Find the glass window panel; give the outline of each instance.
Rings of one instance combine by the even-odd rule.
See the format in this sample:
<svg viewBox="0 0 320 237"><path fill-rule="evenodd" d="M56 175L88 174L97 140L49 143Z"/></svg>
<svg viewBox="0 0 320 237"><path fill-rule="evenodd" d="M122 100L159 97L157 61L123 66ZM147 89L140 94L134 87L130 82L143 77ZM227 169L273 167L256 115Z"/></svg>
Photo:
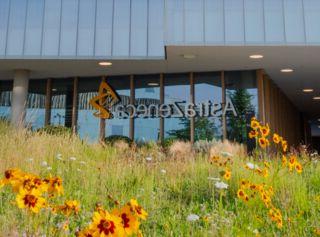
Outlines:
<svg viewBox="0 0 320 237"><path fill-rule="evenodd" d="M41 51L42 30L43 16L44 0L29 0L28 3L28 10L26 28L25 37L25 55L40 55Z"/></svg>
<svg viewBox="0 0 320 237"><path fill-rule="evenodd" d="M284 0L284 5L285 23L286 41L290 43L301 43L305 41L304 25L303 10L303 5L301 0Z"/></svg>
<svg viewBox="0 0 320 237"><path fill-rule="evenodd" d="M282 1L276 0L267 0L269 1L264 1L265 17L265 33L266 41L270 43L276 43L283 42L284 40L284 29L283 14Z"/></svg>
<svg viewBox="0 0 320 237"><path fill-rule="evenodd" d="M226 42L231 43L236 42L234 43L244 42L244 22L243 1L235 0L225 0L225 32Z"/></svg>
<svg viewBox="0 0 320 237"><path fill-rule="evenodd" d="M66 79L54 79L52 82L52 94L51 117L51 124L53 125L71 127L72 114L72 110L73 88L73 79L69 78L64 78Z"/></svg>
<svg viewBox="0 0 320 237"><path fill-rule="evenodd" d="M131 5L131 46L130 51L131 49L130 55L133 56L146 56L147 52L147 27L148 21L147 23L148 8L148 4L147 0L132 0Z"/></svg>
<svg viewBox="0 0 320 237"><path fill-rule="evenodd" d="M166 22L166 26L165 26L167 30L166 41L171 42L169 43L178 42L183 42L184 40L184 30L183 23L184 25L183 18L183 1L179 0L173 0L169 1L166 1L166 17L168 18Z"/></svg>
<svg viewBox="0 0 320 237"><path fill-rule="evenodd" d="M9 27L8 32L7 51L7 55L23 55L23 46L24 38L26 11L27 4L26 0L11 0L10 12Z"/></svg>
<svg viewBox="0 0 320 237"><path fill-rule="evenodd" d="M204 31L203 24L203 1L185 0L184 5L185 3L185 32L186 42L196 43L203 42L203 36L204 34L203 29Z"/></svg>
<svg viewBox="0 0 320 237"><path fill-rule="evenodd" d="M247 121L251 119L252 116L257 116L258 112L258 93L256 79L256 75L255 71L235 71L231 72L225 72L226 96L232 101L237 113L237 117L229 110L226 115L227 125L227 135L228 139L242 143L247 143L247 135L249 131L247 125Z"/></svg>
<svg viewBox="0 0 320 237"><path fill-rule="evenodd" d="M210 106L206 105L202 107L204 110L205 115L201 117L198 110L198 115L195 119L195 141L200 140L209 140L216 139L218 140L222 138L222 115L221 111L216 113L212 115L216 109L221 109L222 97L222 93L220 72L215 73L196 73L194 77L195 91L195 104L207 104L210 100Z"/></svg>
<svg viewBox="0 0 320 237"><path fill-rule="evenodd" d="M76 55L77 30L78 16L78 0L66 0L62 1L62 7L61 26L60 47L60 55L67 56L72 56Z"/></svg>
<svg viewBox="0 0 320 237"><path fill-rule="evenodd" d="M134 76L135 86L135 104L138 105L143 104L147 106L152 105L160 105L160 95L159 78L159 74L154 75L142 76ZM159 118L141 118L137 117L134 122L135 126L135 139L141 141L147 141L151 140L156 141L159 139Z"/></svg>
<svg viewBox="0 0 320 237"><path fill-rule="evenodd" d="M319 44L320 42L320 29L319 25L320 13L320 1L316 0L304 0L304 8L305 12L304 16L305 16L306 37L307 42L311 43L315 43Z"/></svg>
<svg viewBox="0 0 320 237"><path fill-rule="evenodd" d="M4 0L0 1L0 55L5 55L6 42L7 34L8 19L9 13L9 8L10 0Z"/></svg>
<svg viewBox="0 0 320 237"><path fill-rule="evenodd" d="M125 105L129 104L130 100L130 80L129 76L113 76L107 78L107 82L116 92L120 98L120 104ZM107 137L113 135L129 136L129 118L117 118L115 115L114 118L106 120L106 135Z"/></svg>
<svg viewBox="0 0 320 237"><path fill-rule="evenodd" d="M112 33L112 26L113 4L113 0L97 0L96 26L95 45L95 55L98 56L109 56L111 55Z"/></svg>
<svg viewBox="0 0 320 237"><path fill-rule="evenodd" d="M98 91L101 80L101 78L79 78L78 91L78 133L81 138L93 142L98 141L99 133L99 127L100 119L94 116L93 113L96 112L90 104L89 101L98 94Z"/></svg>
<svg viewBox="0 0 320 237"><path fill-rule="evenodd" d="M263 0L245 0L244 5L245 3L245 26L246 42L261 43L261 45L264 41L264 29Z"/></svg>
<svg viewBox="0 0 320 237"><path fill-rule="evenodd" d="M218 42L223 43L224 41L224 4L223 0L205 0L205 40L207 43L214 42Z"/></svg>
<svg viewBox="0 0 320 237"><path fill-rule="evenodd" d="M149 0L149 9L148 30L148 56L164 56L164 24L163 26L164 18L164 1L162 0Z"/></svg>
<svg viewBox="0 0 320 237"><path fill-rule="evenodd" d="M44 126L45 116L45 110L46 88L46 80L30 80L29 83L28 93L27 104L26 119L26 123L29 128L36 129L40 128Z"/></svg>
<svg viewBox="0 0 320 237"><path fill-rule="evenodd" d="M91 56L93 55L94 45L94 31L95 17L96 1L94 0L81 0L80 3L79 16L78 37L78 55L83 56Z"/></svg>
<svg viewBox="0 0 320 237"><path fill-rule="evenodd" d="M0 80L0 119L3 120L10 121L11 113L11 102L12 96L13 82L12 80L8 81Z"/></svg>
<svg viewBox="0 0 320 237"><path fill-rule="evenodd" d="M59 42L60 32L60 19L61 1L53 0L46 0L45 3L44 24L43 31L42 54L46 56L53 56L58 55Z"/></svg>
<svg viewBox="0 0 320 237"><path fill-rule="evenodd" d="M114 15L113 36L113 55L116 56L128 56L129 54L129 43L130 37L129 33L130 29L130 0L116 0L118 1L114 1Z"/></svg>
<svg viewBox="0 0 320 237"><path fill-rule="evenodd" d="M190 102L190 82L188 74L166 74L165 77L164 102L167 104L171 104L175 102ZM184 140L190 140L190 120L186 118L177 118L171 117L169 118L165 118L164 125L165 123L164 130L164 134L165 138L172 138ZM184 104L182 104L183 111L185 108Z"/></svg>

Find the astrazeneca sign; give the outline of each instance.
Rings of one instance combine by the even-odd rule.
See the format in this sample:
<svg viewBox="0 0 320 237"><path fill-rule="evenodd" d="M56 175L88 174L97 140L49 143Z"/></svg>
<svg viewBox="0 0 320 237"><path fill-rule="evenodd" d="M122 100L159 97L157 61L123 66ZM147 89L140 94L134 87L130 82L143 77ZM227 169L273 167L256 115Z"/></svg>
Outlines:
<svg viewBox="0 0 320 237"><path fill-rule="evenodd" d="M104 81L102 81L99 88L98 95L92 98L90 101L91 106L95 109L94 116L105 119L117 118L121 119L130 118L158 118L156 117L167 118L171 117L180 118L190 118L198 116L201 117L220 117L230 111L235 117L237 115L235 108L232 102L229 98L226 98L226 103L224 107L221 103L217 103L209 100L205 102L195 104L184 101L177 101L170 103L159 104L159 103L148 104L144 103L136 104L126 104L120 103L121 101L119 95Z"/></svg>
<svg viewBox="0 0 320 237"><path fill-rule="evenodd" d="M172 117L177 118L190 118L199 116L200 117L218 117L229 112L236 116L237 114L233 104L231 100L227 97L226 102L224 109L221 103L215 103L209 100L205 102L194 104L183 101L175 102L167 104L140 104L136 105L132 104L122 105L121 104L117 105L112 109L112 113L115 118L155 118L159 117L166 118Z"/></svg>

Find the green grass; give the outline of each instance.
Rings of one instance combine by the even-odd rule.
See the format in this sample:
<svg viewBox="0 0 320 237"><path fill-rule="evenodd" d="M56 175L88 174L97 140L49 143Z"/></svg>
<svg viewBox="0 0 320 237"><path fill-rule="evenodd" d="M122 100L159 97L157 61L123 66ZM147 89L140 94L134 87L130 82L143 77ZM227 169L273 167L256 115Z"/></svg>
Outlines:
<svg viewBox="0 0 320 237"><path fill-rule="evenodd" d="M55 216L46 212L36 215L31 215L22 210L18 209L14 202L15 195L7 187L0 190L0 236L21 235L25 233L35 236L66 236L73 235L78 228L82 228L87 225L96 204L101 203L105 208L110 210L114 207L107 195L111 195L123 204L135 197L149 214L147 221L142 223L142 231L145 236L256 236L255 230L259 232L260 236L315 236L315 229L320 228L320 162L310 161L309 157L299 157L304 169L302 174L291 173L286 169L281 167L281 162L275 157L268 157L271 161L270 175L265 178L251 172L244 168L244 164L250 160L263 168L263 163L248 157L233 157L232 174L231 180L225 181L230 187L221 194L214 186L215 182L207 177L219 177L221 169L208 163L208 154L180 160L173 160L155 145L146 147L123 149L112 147L103 147L97 144L90 145L75 137L47 135L15 130L0 123L0 172L3 173L6 169L15 167L45 177L50 175L62 177L64 184L65 194L56 201L60 203L67 199L78 199L81 204L81 210L78 216L70 218L70 235L56 227L65 220L60 216ZM258 200L253 200L246 203L237 198L237 191L239 187L239 181L244 178L256 183L265 183L273 187L275 194L272 200L273 204L282 211L284 224L282 229L278 229L268 216L268 209ZM186 221L188 214L197 214L201 220L193 222ZM62 154L63 161L56 159L57 154ZM52 169L42 166L44 160ZM145 157L152 157L152 161L147 161ZM69 157L76 157L76 160L70 160Z"/></svg>

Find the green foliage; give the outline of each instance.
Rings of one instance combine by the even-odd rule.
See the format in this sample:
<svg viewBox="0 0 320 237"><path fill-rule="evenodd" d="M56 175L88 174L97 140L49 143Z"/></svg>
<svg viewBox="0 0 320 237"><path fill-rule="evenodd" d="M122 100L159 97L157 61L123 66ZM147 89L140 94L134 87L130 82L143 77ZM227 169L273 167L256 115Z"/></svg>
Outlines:
<svg viewBox="0 0 320 237"><path fill-rule="evenodd" d="M48 125L42 128L37 129L36 131L40 133L44 133L52 135L71 135L72 133L72 132L71 128L66 128L68 127L57 125L59 126L53 125Z"/></svg>
<svg viewBox="0 0 320 237"><path fill-rule="evenodd" d="M232 101L237 113L237 116L235 116L231 113L227 113L227 135L229 140L236 141L240 143L245 143L246 141L247 135L246 120L246 116L247 112L255 110L252 104L251 103L252 95L245 89L238 89L234 91L229 93L229 96Z"/></svg>
<svg viewBox="0 0 320 237"><path fill-rule="evenodd" d="M195 141L200 140L210 140L214 139L217 133L217 128L215 125L213 120L210 120L206 117L195 117ZM181 118L180 124L183 125L183 128L175 130L170 131L168 132L169 136L178 140L181 140L186 141L190 140L190 119L186 118Z"/></svg>
<svg viewBox="0 0 320 237"><path fill-rule="evenodd" d="M120 135L112 135L105 138L105 143L113 145L111 144L114 144L116 142L121 141L125 142L130 145L130 143L131 145L133 141L129 137Z"/></svg>

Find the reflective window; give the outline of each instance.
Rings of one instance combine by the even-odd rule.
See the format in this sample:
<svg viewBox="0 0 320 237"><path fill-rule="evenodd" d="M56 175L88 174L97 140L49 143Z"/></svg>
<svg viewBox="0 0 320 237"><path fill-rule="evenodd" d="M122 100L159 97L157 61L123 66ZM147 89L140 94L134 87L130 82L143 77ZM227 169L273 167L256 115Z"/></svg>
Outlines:
<svg viewBox="0 0 320 237"><path fill-rule="evenodd" d="M3 120L9 121L10 120L11 112L11 103L12 95L13 81L6 81L0 80L0 119Z"/></svg>
<svg viewBox="0 0 320 237"><path fill-rule="evenodd" d="M221 80L220 73L196 73L194 77L195 91L195 104L197 105L201 102L201 107L204 111L198 111L198 115L195 119L195 140L208 140L217 139L217 140L222 138L222 110L221 112L222 95ZM201 108L198 105L197 108Z"/></svg>
<svg viewBox="0 0 320 237"><path fill-rule="evenodd" d="M120 98L120 103L118 104L125 105L129 104L130 100L130 80L129 76L113 76L107 78L107 82L116 92ZM106 136L116 135L125 136L129 137L129 117L121 118L117 118L115 115L114 118L106 120Z"/></svg>
<svg viewBox="0 0 320 237"><path fill-rule="evenodd" d="M64 79L56 79L52 81L52 100L51 109L52 107L51 114L51 124L53 125L71 127L72 117L72 111L73 89L73 80L70 78L66 78Z"/></svg>
<svg viewBox="0 0 320 237"><path fill-rule="evenodd" d="M90 104L89 102L92 98L98 94L98 91L101 80L101 78L79 78L78 87L78 125L77 130L80 137L89 141L93 142L98 140L99 134L99 127L100 119L94 116L93 113L96 112Z"/></svg>
<svg viewBox="0 0 320 237"><path fill-rule="evenodd" d="M44 126L45 118L45 110L46 88L46 80L30 80L29 82L28 95L27 104L26 119L26 123L29 128L35 129L40 128Z"/></svg>
<svg viewBox="0 0 320 237"><path fill-rule="evenodd" d="M188 74L166 74L165 77L164 100L165 104L171 104L177 102L179 103L180 107L184 112L185 108L185 103L188 103L190 100L190 82ZM165 119L164 124L165 124L164 129L164 134L165 138L172 138L184 140L190 140L190 120L184 117L178 118L172 116ZM179 111L174 111L174 114L177 115Z"/></svg>
<svg viewBox="0 0 320 237"><path fill-rule="evenodd" d="M147 106L160 104L160 95L159 78L159 74L155 75L141 76L134 76L135 86L135 105L145 105ZM137 117L134 122L135 126L135 139L142 141L154 140L155 141L159 139L159 118L141 118Z"/></svg>
<svg viewBox="0 0 320 237"><path fill-rule="evenodd" d="M255 71L236 71L232 72L225 72L226 93L227 99L230 99L236 111L236 115L231 111L229 109L226 115L227 125L227 135L228 139L242 143L247 143L247 137L248 131L247 123L251 118L253 116L257 116L258 112L258 93L256 79L256 75ZM232 108L227 103L228 108Z"/></svg>

